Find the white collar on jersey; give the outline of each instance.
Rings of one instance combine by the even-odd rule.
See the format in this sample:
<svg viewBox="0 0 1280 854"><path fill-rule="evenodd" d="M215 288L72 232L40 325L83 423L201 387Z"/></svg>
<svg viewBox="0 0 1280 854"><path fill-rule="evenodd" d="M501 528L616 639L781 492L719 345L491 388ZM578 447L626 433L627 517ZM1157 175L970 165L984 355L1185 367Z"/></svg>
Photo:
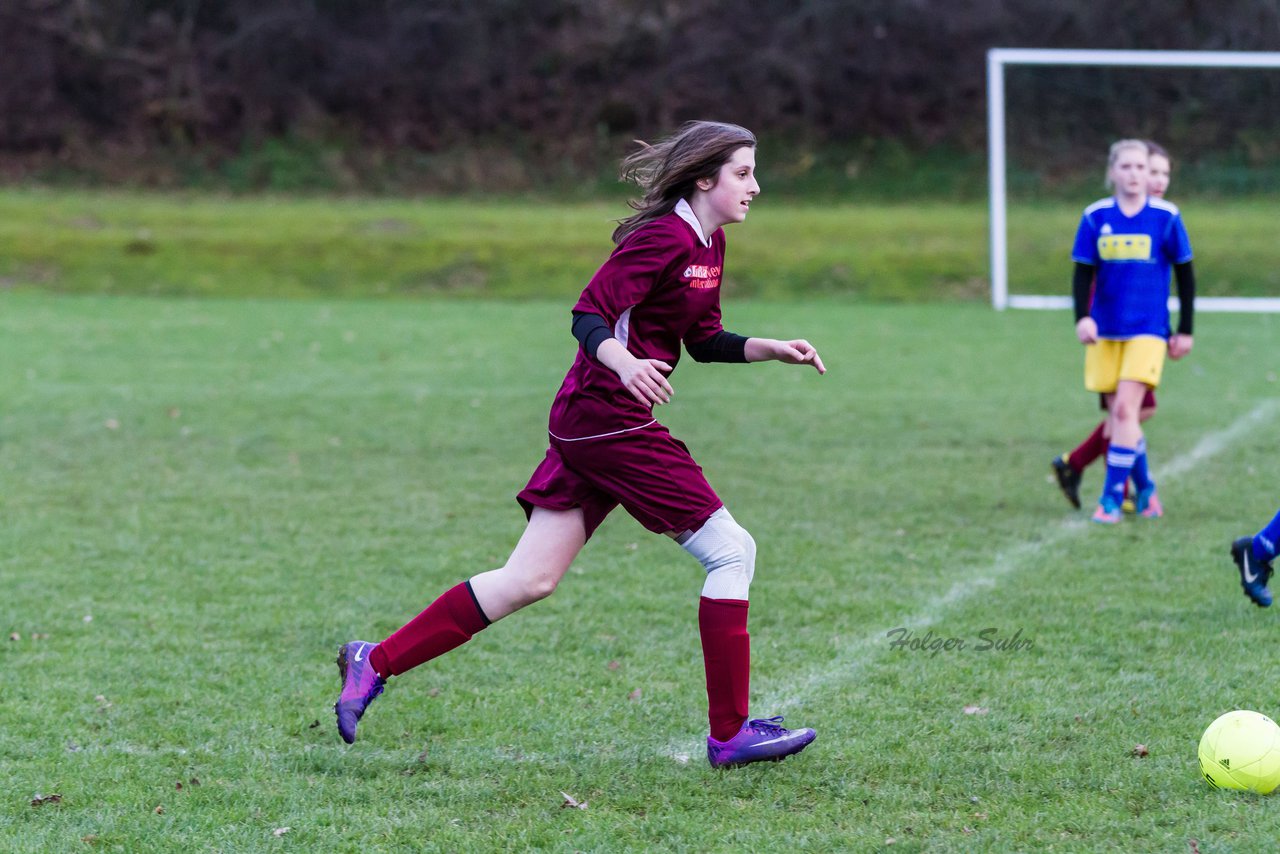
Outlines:
<svg viewBox="0 0 1280 854"><path fill-rule="evenodd" d="M702 226L686 199L681 198L674 207L674 212L692 227L699 240L704 246L709 248L711 245L711 240L704 235Z"/></svg>

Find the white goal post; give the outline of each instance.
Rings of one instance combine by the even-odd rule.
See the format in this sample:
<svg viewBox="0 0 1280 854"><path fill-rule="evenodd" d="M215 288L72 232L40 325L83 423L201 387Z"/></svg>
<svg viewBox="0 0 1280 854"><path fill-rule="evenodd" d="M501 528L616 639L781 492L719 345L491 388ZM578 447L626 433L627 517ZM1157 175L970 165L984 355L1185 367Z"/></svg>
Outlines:
<svg viewBox="0 0 1280 854"><path fill-rule="evenodd" d="M1005 99L1004 83L1005 67L1011 65L1128 66L1199 68L1280 68L1280 52L1048 49L992 48L987 54L989 186L990 222L990 265L993 308L1058 309L1071 307L1071 296L1009 294L1007 255ZM1196 311L1280 312L1280 297L1203 297L1196 300ZM1063 260L1064 292L1070 279L1069 265ZM1176 308L1176 298L1170 297L1170 308Z"/></svg>

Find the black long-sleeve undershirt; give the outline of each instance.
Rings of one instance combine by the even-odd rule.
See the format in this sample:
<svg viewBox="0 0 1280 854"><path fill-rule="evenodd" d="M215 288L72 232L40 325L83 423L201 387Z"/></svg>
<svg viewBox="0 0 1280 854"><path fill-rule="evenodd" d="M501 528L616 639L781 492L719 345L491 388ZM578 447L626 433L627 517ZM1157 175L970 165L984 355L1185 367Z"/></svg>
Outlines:
<svg viewBox="0 0 1280 854"><path fill-rule="evenodd" d="M722 330L707 340L693 344L686 344L686 349L695 360L701 362L720 362L743 363L747 361L745 354L746 337ZM602 317L594 313L574 311L571 331L590 358L597 358L597 351L603 341L614 336L611 329Z"/></svg>
<svg viewBox="0 0 1280 854"><path fill-rule="evenodd" d="M595 358L598 348L603 341L614 336L611 329L601 316L591 313L574 311L571 329L572 333L590 357Z"/></svg>
<svg viewBox="0 0 1280 854"><path fill-rule="evenodd" d="M1075 262L1072 284L1072 289L1075 319L1077 323L1082 319L1089 315L1095 269L1093 265Z"/></svg>
<svg viewBox="0 0 1280 854"><path fill-rule="evenodd" d="M1174 271L1179 300L1179 315L1178 334L1192 335L1194 322L1194 304L1196 293L1195 277L1192 262L1189 260L1183 263L1175 265Z"/></svg>
<svg viewBox="0 0 1280 854"><path fill-rule="evenodd" d="M722 329L707 340L693 344L686 342L686 349L697 362L705 362L746 363L745 347L748 338Z"/></svg>
<svg viewBox="0 0 1280 854"><path fill-rule="evenodd" d="M1180 306L1179 315L1178 334L1192 335L1194 324L1194 304L1196 293L1195 275L1192 261L1187 261L1173 266ZM1093 265L1076 262L1073 275L1072 288L1074 310L1076 322L1089 315L1095 269Z"/></svg>

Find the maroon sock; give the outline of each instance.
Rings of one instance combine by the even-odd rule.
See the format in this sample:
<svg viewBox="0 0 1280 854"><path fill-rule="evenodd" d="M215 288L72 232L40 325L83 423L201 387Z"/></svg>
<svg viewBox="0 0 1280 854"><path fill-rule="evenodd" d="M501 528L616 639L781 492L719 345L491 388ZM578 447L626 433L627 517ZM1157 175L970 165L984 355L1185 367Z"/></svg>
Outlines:
<svg viewBox="0 0 1280 854"><path fill-rule="evenodd" d="M750 642L747 625L749 603L744 600L701 598L699 608L699 624L705 667L711 736L719 741L726 741L736 735L747 718L749 706Z"/></svg>
<svg viewBox="0 0 1280 854"><path fill-rule="evenodd" d="M369 661L382 678L400 674L460 646L489 624L472 591L469 582L463 582L446 591L417 616L381 643L370 653Z"/></svg>
<svg viewBox="0 0 1280 854"><path fill-rule="evenodd" d="M1104 435L1105 419L1068 457L1068 464L1077 472L1083 472L1085 468L1107 452L1109 441Z"/></svg>

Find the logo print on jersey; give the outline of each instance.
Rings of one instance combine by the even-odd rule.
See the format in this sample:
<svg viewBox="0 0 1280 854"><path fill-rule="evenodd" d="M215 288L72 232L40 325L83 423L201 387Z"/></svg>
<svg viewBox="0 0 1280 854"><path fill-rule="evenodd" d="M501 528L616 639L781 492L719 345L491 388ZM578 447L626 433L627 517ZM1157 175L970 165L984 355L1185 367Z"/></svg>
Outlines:
<svg viewBox="0 0 1280 854"><path fill-rule="evenodd" d="M1150 236L1145 234L1115 234L1100 236L1097 242L1099 257L1106 261L1147 261L1151 260L1152 241Z"/></svg>
<svg viewBox="0 0 1280 854"><path fill-rule="evenodd" d="M718 287L720 283L721 266L691 265L684 270L683 278L687 278L689 287L696 289L709 289Z"/></svg>

